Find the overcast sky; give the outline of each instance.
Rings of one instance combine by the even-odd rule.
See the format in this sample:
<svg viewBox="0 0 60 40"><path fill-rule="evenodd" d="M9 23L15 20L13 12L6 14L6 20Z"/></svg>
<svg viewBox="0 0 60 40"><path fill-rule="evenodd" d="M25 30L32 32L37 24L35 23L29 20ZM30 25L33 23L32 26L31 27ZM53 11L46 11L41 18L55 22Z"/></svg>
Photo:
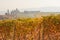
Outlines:
<svg viewBox="0 0 60 40"><path fill-rule="evenodd" d="M20 9L24 9L35 8L48 7L60 7L60 0L0 0L0 11L4 10L9 9L11 10L16 8Z"/></svg>

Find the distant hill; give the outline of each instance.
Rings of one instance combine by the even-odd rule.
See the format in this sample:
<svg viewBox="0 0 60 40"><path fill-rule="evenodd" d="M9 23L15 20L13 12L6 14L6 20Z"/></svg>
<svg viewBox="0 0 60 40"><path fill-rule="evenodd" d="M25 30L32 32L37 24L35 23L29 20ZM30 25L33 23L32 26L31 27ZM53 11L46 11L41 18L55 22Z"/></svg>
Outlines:
<svg viewBox="0 0 60 40"><path fill-rule="evenodd" d="M46 12L60 12L60 7L41 7L39 8L32 8L26 9L24 10L31 11L35 11Z"/></svg>
<svg viewBox="0 0 60 40"><path fill-rule="evenodd" d="M41 7L40 10L42 12L60 12L60 7Z"/></svg>

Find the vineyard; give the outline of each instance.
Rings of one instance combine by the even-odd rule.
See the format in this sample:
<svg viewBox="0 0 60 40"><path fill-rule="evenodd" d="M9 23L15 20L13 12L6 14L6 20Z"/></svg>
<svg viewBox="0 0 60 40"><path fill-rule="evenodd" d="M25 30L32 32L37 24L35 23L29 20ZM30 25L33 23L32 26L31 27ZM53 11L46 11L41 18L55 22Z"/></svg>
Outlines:
<svg viewBox="0 0 60 40"><path fill-rule="evenodd" d="M60 40L60 15L55 15L57 16L52 15L50 16L44 16L37 18L28 18L24 19L26 18L19 19L21 18L17 19L9 19L11 20L8 19L4 20L0 20L0 40Z"/></svg>

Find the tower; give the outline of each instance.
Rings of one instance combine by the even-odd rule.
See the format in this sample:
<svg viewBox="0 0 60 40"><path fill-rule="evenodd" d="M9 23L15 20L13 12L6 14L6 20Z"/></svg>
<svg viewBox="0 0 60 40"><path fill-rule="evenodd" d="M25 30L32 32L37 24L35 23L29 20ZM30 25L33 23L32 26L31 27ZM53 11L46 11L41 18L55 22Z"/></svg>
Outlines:
<svg viewBox="0 0 60 40"><path fill-rule="evenodd" d="M8 15L9 13L9 8L7 11Z"/></svg>

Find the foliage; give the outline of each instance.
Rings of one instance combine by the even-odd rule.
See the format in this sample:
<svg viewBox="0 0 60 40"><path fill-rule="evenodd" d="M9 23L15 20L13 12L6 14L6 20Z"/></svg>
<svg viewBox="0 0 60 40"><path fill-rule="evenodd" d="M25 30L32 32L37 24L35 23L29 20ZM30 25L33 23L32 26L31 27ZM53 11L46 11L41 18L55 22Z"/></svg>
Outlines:
<svg viewBox="0 0 60 40"><path fill-rule="evenodd" d="M44 33L48 34L48 33L59 32L60 31L60 19L59 19L59 15L56 16L53 16L53 15L52 16L44 16L39 18L26 18L26 19L24 18L24 19L21 19L19 18L19 19L15 19L13 20L11 19L10 21L8 18L7 20L0 20L0 29L6 35L6 34L9 35L10 37L14 37L15 38L15 37L18 37L17 39L21 39L22 40L21 38L21 36L23 36L23 38L27 39L26 38L30 38L32 40L32 38L35 38L33 36L36 32L39 33L41 31L41 32L44 32ZM26 37L27 34L30 37ZM40 31L38 32L38 30ZM43 33L40 33L43 34ZM14 37L14 36L16 36ZM12 34L12 35L11 34ZM40 34L39 35L40 35ZM29 35L30 35L30 36ZM32 37L32 38L31 38Z"/></svg>

